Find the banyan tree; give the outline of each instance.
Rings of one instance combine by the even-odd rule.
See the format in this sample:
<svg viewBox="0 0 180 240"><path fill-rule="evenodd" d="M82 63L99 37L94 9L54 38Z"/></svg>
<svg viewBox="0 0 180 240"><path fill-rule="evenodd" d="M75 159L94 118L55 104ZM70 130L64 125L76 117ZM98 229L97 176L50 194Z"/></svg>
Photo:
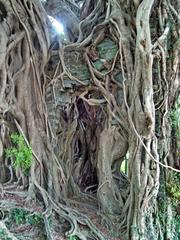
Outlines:
<svg viewBox="0 0 180 240"><path fill-rule="evenodd" d="M176 227L173 221L175 215L179 214L179 206L173 208L172 199L179 200L177 181L179 177L179 131L180 125L178 117L179 66L180 32L180 2L175 0L83 0L54 0L50 1L30 0L0 0L0 181L3 194L10 192L15 195L24 193L24 199L30 203L40 201L44 209L43 217L47 239L56 239L48 221L49 215L54 214L59 221L60 231L67 236L74 236L78 239L130 239L134 240L153 239L176 239ZM59 35L54 31L48 16L61 21L64 27L64 33ZM15 148L23 143L25 145L23 153ZM100 225L106 228L105 232L92 218L93 214L98 220ZM28 166L26 155L33 155ZM171 191L174 185L177 191ZM125 164L125 169L121 168Z"/></svg>

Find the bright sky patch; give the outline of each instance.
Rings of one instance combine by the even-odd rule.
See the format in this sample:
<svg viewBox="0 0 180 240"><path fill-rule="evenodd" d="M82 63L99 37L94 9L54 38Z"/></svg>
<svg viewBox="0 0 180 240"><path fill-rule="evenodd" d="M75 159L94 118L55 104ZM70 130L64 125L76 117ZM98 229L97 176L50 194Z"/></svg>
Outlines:
<svg viewBox="0 0 180 240"><path fill-rule="evenodd" d="M49 18L54 28L58 34L63 34L64 32L64 28L62 24L54 18L50 16L49 17Z"/></svg>

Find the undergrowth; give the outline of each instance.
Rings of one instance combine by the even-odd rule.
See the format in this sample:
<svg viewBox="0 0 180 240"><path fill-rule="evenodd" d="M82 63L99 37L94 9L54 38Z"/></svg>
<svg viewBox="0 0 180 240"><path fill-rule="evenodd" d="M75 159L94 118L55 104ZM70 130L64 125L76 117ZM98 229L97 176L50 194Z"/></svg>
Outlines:
<svg viewBox="0 0 180 240"><path fill-rule="evenodd" d="M18 208L13 208L8 211L5 211L3 215L3 219L1 219L9 230L13 234L14 230L26 226L38 227L39 229L43 229L43 225L44 223L42 214L37 212L31 212L26 209L16 207ZM9 237L9 236L5 229L1 228L0 231L0 240L10 240L13 238ZM20 240L30 239L25 237L24 234L26 235L28 233L24 232L20 232L20 234L16 233L15 235L18 240Z"/></svg>
<svg viewBox="0 0 180 240"><path fill-rule="evenodd" d="M8 214L7 219L9 220L7 221L8 225L14 224L13 223L17 225L24 224L26 223L32 225L36 225L40 223L42 223L43 219L42 215L39 213L31 213L28 211L22 208L13 208Z"/></svg>
<svg viewBox="0 0 180 240"><path fill-rule="evenodd" d="M169 116L170 121L173 131L174 129L175 135L178 138L180 138L180 96L179 96L175 104L174 108L170 111Z"/></svg>
<svg viewBox="0 0 180 240"><path fill-rule="evenodd" d="M12 238L8 236L5 230L6 229L0 229L0 239L3 240L12 240Z"/></svg>
<svg viewBox="0 0 180 240"><path fill-rule="evenodd" d="M11 140L13 147L6 149L6 157L12 159L12 165L15 169L20 168L24 173L28 173L29 170L32 164L32 149L29 147L27 145L22 135L20 134L14 133L12 134L11 135Z"/></svg>
<svg viewBox="0 0 180 240"><path fill-rule="evenodd" d="M74 235L69 237L68 236L68 240L78 240L78 238Z"/></svg>

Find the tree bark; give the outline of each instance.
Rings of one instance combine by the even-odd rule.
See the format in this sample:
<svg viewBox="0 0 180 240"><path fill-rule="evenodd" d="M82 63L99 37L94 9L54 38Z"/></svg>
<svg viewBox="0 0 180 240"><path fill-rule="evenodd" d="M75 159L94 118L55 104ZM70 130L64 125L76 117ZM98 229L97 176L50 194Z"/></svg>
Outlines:
<svg viewBox="0 0 180 240"><path fill-rule="evenodd" d="M173 107L179 87L178 76L179 59L178 18L174 2L148 0L138 1L98 0L91 3L87 0L82 10L83 16L79 24L79 11L74 21L75 26L68 34L73 34L65 44L56 36L50 36L51 28L47 15L40 1L30 0L23 0L9 1L0 0L0 118L0 163L1 169L0 180L4 188L21 186L29 191L29 197L41 195L47 210L52 209L70 223L69 237L75 235L81 239L94 236L100 239L107 239L86 216L69 207L69 200L76 198L83 198L90 202L93 198L102 218L102 222L118 237L125 239L141 240L146 239L157 239L161 236L160 223L156 217L157 205L157 199L160 181L160 172L163 168L178 171L176 157L169 154L172 148L172 142L166 139L173 135L168 121L167 112ZM10 134L18 130L33 150L33 162L29 175L25 175L21 168L14 172L11 159L7 159L4 150L10 146ZM121 172L119 167L127 155L128 176ZM91 230L85 235L81 230L81 225L86 225ZM47 235L52 238L51 234L46 223ZM53 10L48 3L48 10L53 15ZM61 13L56 11L55 16Z"/></svg>

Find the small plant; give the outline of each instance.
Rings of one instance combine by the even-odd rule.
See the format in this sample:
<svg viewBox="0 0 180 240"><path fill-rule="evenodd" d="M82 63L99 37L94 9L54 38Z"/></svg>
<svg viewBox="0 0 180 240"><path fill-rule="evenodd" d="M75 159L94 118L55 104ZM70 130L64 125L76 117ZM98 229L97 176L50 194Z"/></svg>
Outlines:
<svg viewBox="0 0 180 240"><path fill-rule="evenodd" d="M125 159L122 163L120 169L121 172L125 174L127 174L127 160Z"/></svg>
<svg viewBox="0 0 180 240"><path fill-rule="evenodd" d="M25 224L27 223L31 225L36 225L42 222L42 218L43 219L41 214L37 213L33 213L33 214L30 213L26 210L22 208L14 208L9 212L8 221L11 226L11 223L15 223L16 225Z"/></svg>
<svg viewBox="0 0 180 240"><path fill-rule="evenodd" d="M180 181L180 174L178 173L172 173L171 175L170 173L167 183L167 190L168 194L172 199L173 200L176 202L178 202L180 199L180 187L179 183Z"/></svg>
<svg viewBox="0 0 180 240"><path fill-rule="evenodd" d="M173 235L172 239L174 240L178 240L180 236L180 224L179 226L180 220L179 210L180 194L180 184L179 186L180 178L180 174L176 172L170 172L168 176L166 185L167 195L171 200L172 208L173 212L173 216L172 223L174 227ZM166 224L165 222L164 224Z"/></svg>
<svg viewBox="0 0 180 240"><path fill-rule="evenodd" d="M12 222L16 224L17 225L24 224L26 221L26 215L29 213L25 210L20 208L16 208L12 209L9 213L8 219L10 223Z"/></svg>
<svg viewBox="0 0 180 240"><path fill-rule="evenodd" d="M3 240L12 240L12 238L8 236L5 230L6 229L0 229L0 239Z"/></svg>
<svg viewBox="0 0 180 240"><path fill-rule="evenodd" d="M71 236L70 237L69 235L68 240L78 240L77 236L75 235Z"/></svg>
<svg viewBox="0 0 180 240"><path fill-rule="evenodd" d="M32 150L31 148L27 146L23 137L21 134L13 133L11 136L11 140L14 147L12 147L6 150L6 156L13 159L13 167L15 168L19 168L23 170L25 172L27 172L30 168L32 164Z"/></svg>
<svg viewBox="0 0 180 240"><path fill-rule="evenodd" d="M124 159L121 164L120 169L121 172L127 175L128 173L127 169L128 167L128 166L129 152L127 152L124 158Z"/></svg>
<svg viewBox="0 0 180 240"><path fill-rule="evenodd" d="M43 219L41 214L29 214L31 215L27 215L26 219L26 223L27 222L31 225L36 225L42 222Z"/></svg>
<svg viewBox="0 0 180 240"><path fill-rule="evenodd" d="M176 137L178 137L179 139L180 135L180 95L179 98L178 98L174 108L171 110L169 116L171 125L175 132Z"/></svg>

